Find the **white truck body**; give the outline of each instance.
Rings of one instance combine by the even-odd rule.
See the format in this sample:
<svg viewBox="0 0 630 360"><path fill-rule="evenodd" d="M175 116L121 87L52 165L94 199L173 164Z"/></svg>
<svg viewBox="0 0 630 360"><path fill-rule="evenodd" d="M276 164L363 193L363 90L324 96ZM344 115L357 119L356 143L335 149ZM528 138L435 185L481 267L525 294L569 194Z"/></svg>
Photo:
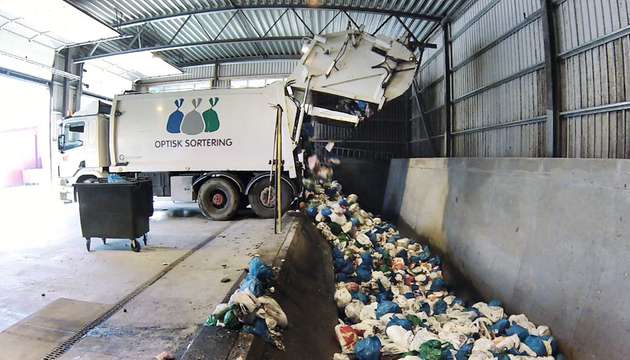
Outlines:
<svg viewBox="0 0 630 360"><path fill-rule="evenodd" d="M151 172L268 171L272 160L276 117L276 103L285 107L284 88L281 81L263 88L203 90L169 93L120 95L115 97L112 106L112 115L109 122L110 131L109 148L112 163L108 171L116 173ZM297 177L286 112L283 112L283 158L285 162L285 170L289 172L291 178ZM172 115L182 119L178 132L168 130L169 119L174 126ZM191 122L197 122L199 126L186 129L186 125L198 125ZM201 101L196 108L192 100Z"/></svg>

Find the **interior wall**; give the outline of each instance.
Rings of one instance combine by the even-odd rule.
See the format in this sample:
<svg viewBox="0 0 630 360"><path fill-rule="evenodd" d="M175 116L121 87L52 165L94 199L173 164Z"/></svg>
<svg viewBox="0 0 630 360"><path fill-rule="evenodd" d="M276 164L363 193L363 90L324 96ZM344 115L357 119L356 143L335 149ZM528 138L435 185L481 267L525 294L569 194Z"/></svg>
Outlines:
<svg viewBox="0 0 630 360"><path fill-rule="evenodd" d="M442 29L435 33L428 41L439 44L439 49L425 53L418 77L423 117L415 108L411 120L416 129L411 141L414 156L431 156L421 144L426 143L426 136L422 135L422 117L428 129L437 156L445 156L444 139L450 139L450 155L456 157L546 157L547 133L548 83L545 60L543 3L550 1L555 41L554 65L558 67L558 99L560 156L574 158L630 158L630 62L626 57L630 48L630 0L478 0L454 16L448 27L447 46L450 64L446 73ZM448 104L451 115L447 121L445 101L446 84L451 89Z"/></svg>
<svg viewBox="0 0 630 360"><path fill-rule="evenodd" d="M392 161L385 197L386 214L397 216L401 230L423 237L444 254L448 263L456 268L485 299L501 299L510 313L524 313L535 323L548 325L569 359L625 359L630 351L630 267L627 260L630 256L630 223L626 217L630 210L630 162L622 160L528 159L411 159Z"/></svg>

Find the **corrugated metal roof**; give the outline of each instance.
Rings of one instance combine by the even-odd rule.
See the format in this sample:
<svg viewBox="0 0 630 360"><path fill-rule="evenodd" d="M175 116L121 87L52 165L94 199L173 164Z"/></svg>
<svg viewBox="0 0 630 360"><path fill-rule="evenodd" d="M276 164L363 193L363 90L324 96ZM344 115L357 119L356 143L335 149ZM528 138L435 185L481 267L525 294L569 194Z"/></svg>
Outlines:
<svg viewBox="0 0 630 360"><path fill-rule="evenodd" d="M366 31L373 32L392 14L398 15L419 39L426 37L434 28L437 19L446 15L466 0L402 0L398 1L324 0L146 0L65 0L69 3L125 35L139 35L135 42L128 38L100 44L92 56L101 56L112 52L131 51L136 48L149 48L157 52L167 61L176 66L188 66L219 61L235 61L251 59L299 56L302 38L318 32L326 33L345 30L351 17L354 22L365 27ZM379 30L379 34L399 39L407 33L404 27L396 18L392 18Z"/></svg>

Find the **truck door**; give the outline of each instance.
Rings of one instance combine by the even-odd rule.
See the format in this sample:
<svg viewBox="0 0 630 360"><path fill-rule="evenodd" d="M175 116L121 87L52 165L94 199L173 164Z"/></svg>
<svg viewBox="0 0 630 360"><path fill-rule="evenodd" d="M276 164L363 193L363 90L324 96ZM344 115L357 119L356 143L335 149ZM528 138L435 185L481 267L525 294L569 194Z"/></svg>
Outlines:
<svg viewBox="0 0 630 360"><path fill-rule="evenodd" d="M84 148L87 139L86 128L86 124L84 120L73 120L62 123L58 140L58 148L61 153L61 161L59 165L59 173L60 177L71 177L78 171L80 167L85 167L87 153Z"/></svg>

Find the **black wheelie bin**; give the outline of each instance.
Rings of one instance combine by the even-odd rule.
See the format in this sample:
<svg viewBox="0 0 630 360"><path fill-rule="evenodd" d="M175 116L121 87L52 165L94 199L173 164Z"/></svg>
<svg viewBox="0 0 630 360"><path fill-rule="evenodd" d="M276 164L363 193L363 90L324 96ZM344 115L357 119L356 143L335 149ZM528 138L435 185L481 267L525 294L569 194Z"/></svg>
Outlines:
<svg viewBox="0 0 630 360"><path fill-rule="evenodd" d="M146 234L149 230L149 219L153 214L153 203L152 184L151 180L142 178L113 182L109 182L105 179L101 179L97 182L74 184L75 196L78 196L82 234L86 241L86 248L90 252L91 238L101 238L105 245L107 238L121 238L131 240L131 249L136 252L140 252L141 246L137 239L143 237L144 245L148 244Z"/></svg>

